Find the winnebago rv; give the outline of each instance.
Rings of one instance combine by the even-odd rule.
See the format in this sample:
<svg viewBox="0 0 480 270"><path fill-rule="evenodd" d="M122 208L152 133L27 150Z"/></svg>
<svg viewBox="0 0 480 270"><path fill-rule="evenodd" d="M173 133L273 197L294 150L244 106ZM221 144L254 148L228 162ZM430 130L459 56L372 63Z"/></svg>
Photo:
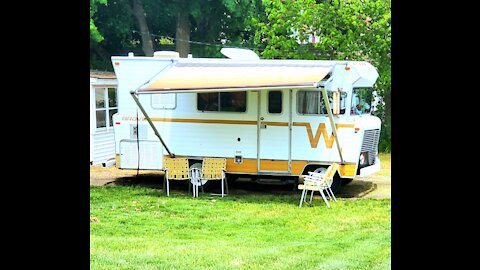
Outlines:
<svg viewBox="0 0 480 270"><path fill-rule="evenodd" d="M227 176L230 180L240 176L248 176L252 179L275 177L282 179L298 181L299 176L310 171L321 171L334 162L341 164L332 186L334 191L358 175L366 175L379 171L380 163L377 154L381 123L379 118L370 114L373 86L378 76L376 69L369 62L357 61L310 60L277 60L221 58L179 58L177 52L156 52L153 57L135 56L131 53L127 56L115 56L111 57L118 84L118 113L113 115L116 151L120 158L119 169L148 169L161 170L164 156L188 157L192 167L199 167L204 157L223 157L227 159Z"/></svg>

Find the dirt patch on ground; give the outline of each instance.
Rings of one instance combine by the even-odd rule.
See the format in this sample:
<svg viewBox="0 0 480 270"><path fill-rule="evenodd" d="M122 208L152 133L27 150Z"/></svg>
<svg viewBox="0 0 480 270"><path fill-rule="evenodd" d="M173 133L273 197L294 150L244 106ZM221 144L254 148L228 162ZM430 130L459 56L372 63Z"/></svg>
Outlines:
<svg viewBox="0 0 480 270"><path fill-rule="evenodd" d="M90 168L90 186L120 185L135 185L148 186L153 188L162 189L163 181L163 172L155 170L125 170L117 168L115 165L110 167L103 167L99 165L92 165ZM384 166L382 163L382 171L378 173L365 177L357 177L350 183L342 187L336 196L340 198L391 198L391 185L390 168L389 163ZM293 184L286 184L282 185L269 183L255 182L240 178L235 182L229 184L229 190L231 194L257 193L290 194L295 194L299 192ZM171 188L177 191L187 191L185 183L174 183ZM220 190L213 190L214 193Z"/></svg>

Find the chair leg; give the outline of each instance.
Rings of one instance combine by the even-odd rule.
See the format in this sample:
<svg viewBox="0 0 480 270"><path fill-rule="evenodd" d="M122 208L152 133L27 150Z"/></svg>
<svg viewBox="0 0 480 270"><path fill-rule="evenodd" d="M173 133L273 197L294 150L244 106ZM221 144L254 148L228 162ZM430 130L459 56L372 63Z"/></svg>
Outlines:
<svg viewBox="0 0 480 270"><path fill-rule="evenodd" d="M164 178L163 184L162 188L165 194L166 194L166 182L167 178L165 176Z"/></svg>
<svg viewBox="0 0 480 270"><path fill-rule="evenodd" d="M224 178L225 184L226 192L227 196L229 193L228 184L228 180Z"/></svg>
<svg viewBox="0 0 480 270"><path fill-rule="evenodd" d="M325 192L326 190L327 195L329 200L332 200L332 198L328 190L328 188L324 189Z"/></svg>
<svg viewBox="0 0 480 270"><path fill-rule="evenodd" d="M328 190L329 190L331 194L334 199L334 201L337 201L335 196L333 192L329 186Z"/></svg>
<svg viewBox="0 0 480 270"><path fill-rule="evenodd" d="M305 199L306 189L303 189L302 191L302 195L301 195L299 207L302 207L302 203L303 203Z"/></svg>
<svg viewBox="0 0 480 270"><path fill-rule="evenodd" d="M224 197L224 179L221 179L221 190L222 188L221 193L222 191L221 196Z"/></svg>
<svg viewBox="0 0 480 270"><path fill-rule="evenodd" d="M166 182L166 188L167 196L169 196L169 181L167 177Z"/></svg>
<svg viewBox="0 0 480 270"><path fill-rule="evenodd" d="M196 195L195 185L190 181L190 180L186 180L189 182L189 193L191 189L192 191L192 195L195 199Z"/></svg>
<svg viewBox="0 0 480 270"><path fill-rule="evenodd" d="M330 206L327 199L326 198L324 194L322 189L319 190L319 191L322 197L328 208L330 208Z"/></svg>
<svg viewBox="0 0 480 270"><path fill-rule="evenodd" d="M314 190L311 191L310 200L310 205L312 202L313 198Z"/></svg>

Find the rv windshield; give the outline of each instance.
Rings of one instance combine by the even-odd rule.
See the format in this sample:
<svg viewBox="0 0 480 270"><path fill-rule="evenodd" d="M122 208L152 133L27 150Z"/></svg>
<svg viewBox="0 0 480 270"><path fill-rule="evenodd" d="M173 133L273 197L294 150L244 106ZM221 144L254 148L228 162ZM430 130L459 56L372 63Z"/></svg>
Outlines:
<svg viewBox="0 0 480 270"><path fill-rule="evenodd" d="M351 114L354 115L369 114L371 111L372 93L373 95L372 90L371 88L354 88L353 90L352 101Z"/></svg>

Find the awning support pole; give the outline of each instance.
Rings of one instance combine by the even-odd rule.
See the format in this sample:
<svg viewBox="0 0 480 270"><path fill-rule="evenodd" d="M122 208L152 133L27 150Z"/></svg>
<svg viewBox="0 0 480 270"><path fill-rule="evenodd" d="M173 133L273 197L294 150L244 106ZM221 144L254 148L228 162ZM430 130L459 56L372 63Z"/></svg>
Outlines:
<svg viewBox="0 0 480 270"><path fill-rule="evenodd" d="M325 106L327 110L330 122L337 147L341 161L342 164L344 164L344 160L342 154L339 141L338 139L336 127L333 119L333 115L331 110L330 107L328 100L327 92L325 87L323 87L322 90L322 94Z"/></svg>
<svg viewBox="0 0 480 270"><path fill-rule="evenodd" d="M135 91L131 91L130 93L135 102L142 112L148 122L153 130L154 130L155 135L159 138L162 144L168 153L171 158L174 158L175 156L176 155L170 152L170 151L164 142L155 126L154 125L151 119L146 112L143 107L140 103L138 99L135 94Z"/></svg>

